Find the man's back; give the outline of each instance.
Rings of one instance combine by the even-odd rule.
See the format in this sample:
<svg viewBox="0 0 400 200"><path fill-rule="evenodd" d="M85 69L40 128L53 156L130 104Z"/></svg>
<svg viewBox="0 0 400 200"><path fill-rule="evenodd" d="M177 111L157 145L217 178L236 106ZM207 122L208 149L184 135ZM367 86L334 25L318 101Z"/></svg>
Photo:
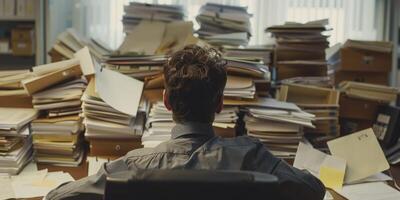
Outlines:
<svg viewBox="0 0 400 200"><path fill-rule="evenodd" d="M125 156L104 166L96 175L71 183L51 192L48 196L48 199L63 199L67 198L76 199L101 199L104 192L105 178L107 174L125 170L140 171L143 169L198 169L221 170L240 170L255 171L277 175L280 183L281 193L286 199L322 199L325 190L320 181L309 174L293 168L289 166L283 161L274 157L258 140L245 136L228 139L221 138L214 135L211 125L194 123L188 123L186 124L179 124L172 130L172 139L159 145L155 148L148 149L145 148L132 151Z"/></svg>

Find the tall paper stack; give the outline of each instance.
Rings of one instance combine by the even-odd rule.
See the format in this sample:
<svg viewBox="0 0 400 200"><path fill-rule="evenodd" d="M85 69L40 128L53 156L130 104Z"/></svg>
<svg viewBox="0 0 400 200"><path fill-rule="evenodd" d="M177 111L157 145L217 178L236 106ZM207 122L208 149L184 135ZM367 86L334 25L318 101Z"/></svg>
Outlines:
<svg viewBox="0 0 400 200"><path fill-rule="evenodd" d="M305 112L294 104L290 103L277 101L273 99L266 98L264 99L260 98L256 104L252 105L250 104L245 106L247 110L246 114L244 118L245 126L248 135L260 139L272 152L276 156L284 158L294 158L298 145L303 135L303 127L307 127L314 128L313 122L315 115Z"/></svg>
<svg viewBox="0 0 400 200"><path fill-rule="evenodd" d="M78 60L68 60L65 61L39 66L33 68L34 77L22 81L24 87L27 92L32 95L32 99L33 107L41 112L41 116L37 119L33 121L31 126L33 137L33 145L35 152L35 160L40 163L45 163L54 165L71 166L76 166L80 164L83 158L84 154L82 135L83 132L82 121L79 116L81 112L81 101L80 99L87 84L86 80L82 75L82 70Z"/></svg>
<svg viewBox="0 0 400 200"><path fill-rule="evenodd" d="M171 137L171 131L175 124L173 120L172 112L167 109L162 101L159 101L153 104L148 116L146 124L146 131L142 138L142 144L146 147L152 147L156 146L162 142L169 140ZM235 131L235 127L238 117L237 115L238 111L238 107L225 107L222 112L215 115L215 119L213 124L214 130L216 134L222 137L233 137L236 135Z"/></svg>
<svg viewBox="0 0 400 200"><path fill-rule="evenodd" d="M319 20L317 21L312 21L304 24L289 22L287 22L283 25L272 26L267 28L265 32L270 32L276 39L276 47L274 57L277 73L277 80L281 80L296 77L321 76L327 76L334 71L329 70L326 60L325 49L329 47L328 37L325 32L329 30L328 24L328 20Z"/></svg>
<svg viewBox="0 0 400 200"><path fill-rule="evenodd" d="M34 109L24 108L8 108L0 107L0 173L4 173L15 174L19 173L24 166L32 159L32 138L30 133L29 126L30 122L37 117L38 112Z"/></svg>
<svg viewBox="0 0 400 200"><path fill-rule="evenodd" d="M326 150L326 146L325 142L330 139L340 136L339 113L339 96L340 92L336 90L327 88L297 84L288 84L286 85L282 85L278 94L277 97L279 100L284 101L291 102L296 104L304 110L315 115L315 129L311 129L307 128L303 131L307 134L306 135L314 145L318 148L322 150Z"/></svg>
<svg viewBox="0 0 400 200"><path fill-rule="evenodd" d="M242 45L244 46L248 44L251 34L251 30L250 19L252 15L247 12L247 7L233 6L224 5L220 4L208 3L200 8L199 14L196 18L200 25L200 29L196 31L201 39L203 39L212 45L221 46L225 45L230 46L238 46Z"/></svg>
<svg viewBox="0 0 400 200"><path fill-rule="evenodd" d="M146 105L145 101L140 101L143 87L143 82L137 80L105 68L101 69L96 68L96 77L91 80L82 98L83 103L82 105L83 109L84 123L86 128L85 137L90 143L90 154L93 156L121 156L125 154L129 151L141 147L140 141L145 121L145 113Z"/></svg>
<svg viewBox="0 0 400 200"><path fill-rule="evenodd" d="M128 5L124 6L124 11L125 13L122 20L125 33L129 33L143 20L159 21L166 22L178 21L182 21L184 16L184 11L182 6L180 5L153 4L148 4L142 3L132 2Z"/></svg>

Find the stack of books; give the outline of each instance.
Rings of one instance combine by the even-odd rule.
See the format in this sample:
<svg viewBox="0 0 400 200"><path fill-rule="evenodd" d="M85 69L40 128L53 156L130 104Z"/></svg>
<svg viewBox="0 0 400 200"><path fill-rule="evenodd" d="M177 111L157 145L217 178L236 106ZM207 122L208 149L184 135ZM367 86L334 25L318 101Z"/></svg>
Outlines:
<svg viewBox="0 0 400 200"><path fill-rule="evenodd" d="M125 75L141 80L145 80L146 77L151 77L156 75L162 73L163 66L167 60L167 57L163 55L155 56L120 56L114 55L116 56L110 56L104 59L104 63L105 67L109 68L109 69L117 71Z"/></svg>
<svg viewBox="0 0 400 200"><path fill-rule="evenodd" d="M304 131L309 140L318 148L322 150L326 150L325 141L338 137L340 135L339 114L339 100L340 92L334 89L325 88L313 86L297 84L288 84L286 85L282 85L277 96L278 100L294 103L307 112L315 115L315 120L314 122L315 128L305 128Z"/></svg>
<svg viewBox="0 0 400 200"><path fill-rule="evenodd" d="M82 121L79 116L81 112L81 97L86 87L87 83L86 79L82 76L82 70L78 60L68 60L65 61L39 66L33 68L34 77L22 81L24 88L32 97L32 101L33 107L41 112L40 117L32 122L31 126L33 138L33 145L35 152L35 160L39 163L45 163L53 165L72 166L76 166L80 164L84 156L83 141L82 135L83 131Z"/></svg>
<svg viewBox="0 0 400 200"><path fill-rule="evenodd" d="M123 24L123 29L125 33L129 33L143 20L158 21L167 22L178 21L182 21L184 17L184 8L180 5L176 5L154 4L149 4L134 2L132 2L128 5L124 6L124 11L125 13L122 20Z"/></svg>
<svg viewBox="0 0 400 200"><path fill-rule="evenodd" d="M29 127L30 122L37 117L38 113L35 109L23 108L10 108L0 107L0 173L4 173L15 174L19 173L22 169L32 158L32 140L30 132Z"/></svg>
<svg viewBox="0 0 400 200"><path fill-rule="evenodd" d="M293 103L282 102L267 98L265 99L259 99L260 103L253 105L246 106L247 113L244 118L245 126L248 135L258 138L262 142L263 142L274 155L283 158L294 158L298 146L303 134L303 127L315 128L312 122L316 116L302 110Z"/></svg>
<svg viewBox="0 0 400 200"><path fill-rule="evenodd" d="M85 137L90 142L90 155L95 156L121 156L125 154L129 151L141 147L140 139L143 131L145 121L146 105L146 101L140 101L143 87L143 83L139 81L108 69L104 68L96 72L96 77L91 79L82 97L83 104L82 104L84 123L86 128ZM122 91L127 88L130 91Z"/></svg>
<svg viewBox="0 0 400 200"><path fill-rule="evenodd" d="M277 80L281 80L294 77L321 76L326 76L334 72L327 66L325 49L329 47L329 43L327 40L328 36L325 32L329 30L328 24L328 20L320 20L318 21L312 21L304 24L289 22L287 22L283 25L272 26L267 28L266 31L271 33L276 39L276 45L274 57L277 73Z"/></svg>
<svg viewBox="0 0 400 200"><path fill-rule="evenodd" d="M209 43L213 45L220 46L238 46L242 45L244 46L248 44L251 34L251 30L250 19L252 15L247 12L247 7L232 6L210 3L208 3L200 8L199 14L196 18L200 25L200 29L196 31L201 39L203 39Z"/></svg>
<svg viewBox="0 0 400 200"><path fill-rule="evenodd" d="M167 109L162 101L156 101L152 106L148 115L148 118L146 122L146 130L142 138L142 143L144 147L152 147L156 146L162 142L169 140L171 137L171 131L175 124L173 121L173 117L172 112ZM239 111L238 107L229 106L224 108L221 112L215 115L215 119L213 124L214 130L216 135L223 137L236 137L235 130L236 122L238 118L237 114Z"/></svg>

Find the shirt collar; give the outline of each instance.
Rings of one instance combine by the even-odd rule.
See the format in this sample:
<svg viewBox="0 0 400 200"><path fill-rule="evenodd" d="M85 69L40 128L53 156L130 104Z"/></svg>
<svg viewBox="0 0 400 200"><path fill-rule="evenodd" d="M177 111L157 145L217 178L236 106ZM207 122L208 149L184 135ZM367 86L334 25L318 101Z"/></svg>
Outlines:
<svg viewBox="0 0 400 200"><path fill-rule="evenodd" d="M213 136L214 134L214 130L211 123L188 122L183 122L185 123L177 123L173 128L171 132L171 138L174 139L187 135L196 135Z"/></svg>

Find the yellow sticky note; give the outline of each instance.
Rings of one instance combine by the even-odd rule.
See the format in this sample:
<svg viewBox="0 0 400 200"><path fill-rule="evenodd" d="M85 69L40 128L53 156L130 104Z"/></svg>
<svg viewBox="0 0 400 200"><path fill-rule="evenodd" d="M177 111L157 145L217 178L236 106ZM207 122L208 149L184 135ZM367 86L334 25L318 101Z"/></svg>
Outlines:
<svg viewBox="0 0 400 200"><path fill-rule="evenodd" d="M343 171L337 170L337 169L325 166L321 166L319 175L321 180L325 186L325 187L333 189L340 189L342 188L345 172Z"/></svg>

